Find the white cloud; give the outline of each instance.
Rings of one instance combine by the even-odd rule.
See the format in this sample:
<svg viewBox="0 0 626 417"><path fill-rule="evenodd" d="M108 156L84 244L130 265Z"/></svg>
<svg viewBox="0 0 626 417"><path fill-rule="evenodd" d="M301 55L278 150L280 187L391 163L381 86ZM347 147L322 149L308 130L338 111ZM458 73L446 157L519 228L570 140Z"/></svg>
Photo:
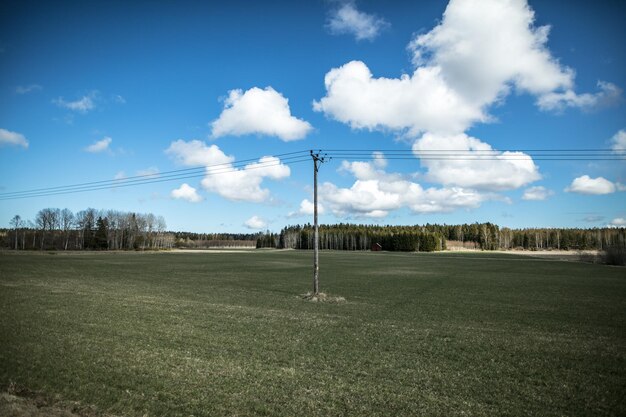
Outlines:
<svg viewBox="0 0 626 417"><path fill-rule="evenodd" d="M415 37L408 47L412 54L416 68L413 74L395 78L374 78L366 65L358 60L330 70L325 77L326 96L314 103L314 109L355 128L405 130L414 136L426 131L437 133L461 133L476 122L490 121L486 108L503 100L512 88L538 96L542 108L550 108L568 102L567 97L572 97L569 102L587 106L614 99L620 89L610 83L600 82L601 92L595 95L585 94L577 95L573 91L574 72L569 68L561 66L546 47L550 27L535 27L533 11L524 0L451 0L447 7L441 23L429 32Z"/></svg>
<svg viewBox="0 0 626 417"><path fill-rule="evenodd" d="M267 226L267 222L261 218L255 215L245 221L244 226L250 229L262 229L266 227Z"/></svg>
<svg viewBox="0 0 626 417"><path fill-rule="evenodd" d="M524 192L522 199L527 200L537 201L541 201L545 200L549 197L555 193L548 189L543 186L535 186L527 189Z"/></svg>
<svg viewBox="0 0 626 417"><path fill-rule="evenodd" d="M591 178L587 175L583 175L583 176L575 178L570 185L564 190L567 192L592 195L598 195L614 193L617 189L616 184L602 177Z"/></svg>
<svg viewBox="0 0 626 417"><path fill-rule="evenodd" d="M413 149L428 171L429 180L443 184L486 190L504 190L522 187L541 178L537 167L529 155L519 152L496 152L489 145L462 133L476 123L493 121L488 108L502 103L513 90L538 96L538 107L547 110L571 105L585 109L606 104L619 98L621 90L612 83L598 82L600 90L597 94L577 94L574 90L574 71L560 64L547 47L549 26L535 26L534 13L525 0L450 0L440 24L427 33L416 36L407 47L413 55L414 72L395 78L375 78L364 62L354 61L330 70L325 77L326 95L313 103L313 109L357 129L391 131L416 139ZM491 157L468 161L427 159L425 150L456 149L471 151L493 151Z"/></svg>
<svg viewBox="0 0 626 417"><path fill-rule="evenodd" d="M186 183L183 183L180 187L171 191L171 197L175 199L182 199L194 203L200 202L204 199L198 194L196 189L190 186Z"/></svg>
<svg viewBox="0 0 626 417"><path fill-rule="evenodd" d="M289 213L288 217L312 216L314 213L314 203L307 199L301 201L298 211ZM325 213L325 209L323 205L318 201L318 214L320 215Z"/></svg>
<svg viewBox="0 0 626 417"><path fill-rule="evenodd" d="M364 162L360 161L348 163L344 161L341 169L352 173L357 179L350 188L342 188L328 182L322 184L320 188L320 199L331 212L337 216L380 218L387 216L390 211L400 209L405 207L416 213L439 213L450 212L460 209L478 208L482 202L487 200L502 199L497 194L480 192L472 189L460 187L424 188L417 183L403 179L401 175L396 173L388 173L376 167L376 162Z"/></svg>
<svg viewBox="0 0 626 417"><path fill-rule="evenodd" d="M103 152L109 150L109 146L113 140L109 137L105 137L101 140L97 141L83 149L87 152L94 153L98 153Z"/></svg>
<svg viewBox="0 0 626 417"><path fill-rule="evenodd" d="M270 196L270 190L261 187L261 183L265 177L276 180L279 180L290 176L290 168L275 157L266 156L261 158L258 163L253 163L246 165L243 169L233 168L231 171L214 174L211 169L207 168L207 176L203 179L201 183L204 189L218 194L227 199L237 201L263 202L268 200Z"/></svg>
<svg viewBox="0 0 626 417"><path fill-rule="evenodd" d="M610 226L617 227L626 227L626 218L615 218L610 222Z"/></svg>
<svg viewBox="0 0 626 417"><path fill-rule="evenodd" d="M11 145L25 147L23 148L28 148L29 144L25 137L22 134L4 129L0 128L0 146L5 145Z"/></svg>
<svg viewBox="0 0 626 417"><path fill-rule="evenodd" d="M446 8L441 23L428 33L416 36L409 46L415 64L437 66L441 68L443 78L453 89L479 106L490 104L506 95L512 85L518 90L540 95L559 89L569 89L573 86L574 71L561 66L546 47L550 26L534 27L534 13L525 0L451 0Z"/></svg>
<svg viewBox="0 0 626 417"><path fill-rule="evenodd" d="M171 143L165 153L172 157L178 164L189 166L210 166L223 165L227 168L230 168L232 162L234 162L234 157L225 155L217 145L206 146L205 142L198 140L185 141L181 139Z"/></svg>
<svg viewBox="0 0 626 417"><path fill-rule="evenodd" d="M573 91L568 89L564 92L553 92L545 94L539 97L537 104L541 110L558 111L562 111L567 107L573 107L588 110L596 108L609 106L618 102L621 96L622 90L614 84L606 82L599 81L598 84L600 91L594 94L587 93L581 94L577 94Z"/></svg>
<svg viewBox="0 0 626 417"><path fill-rule="evenodd" d="M488 120L480 108L467 101L448 86L441 76L441 70L437 67L419 67L412 76L405 75L398 79L392 78L374 78L368 67L361 61L353 61L332 70L325 75L326 96L313 103L314 110L323 112L327 115L356 129L406 131L414 137L424 131L456 133L464 130L476 120Z"/></svg>
<svg viewBox="0 0 626 417"><path fill-rule="evenodd" d="M64 108L81 113L86 113L91 110L95 109L95 99L98 93L94 91L87 95L86 95L79 99L74 101L66 101L63 97L59 97L59 98L52 101L57 105Z"/></svg>
<svg viewBox="0 0 626 417"><path fill-rule="evenodd" d="M16 93L21 95L42 90L43 86L36 84L29 84L31 85L23 86L17 86L15 90Z"/></svg>
<svg viewBox="0 0 626 417"><path fill-rule="evenodd" d="M389 27L389 23L383 19L376 16L359 11L353 2L348 2L343 4L338 8L331 11L327 24L329 31L333 34L349 34L355 36L356 40L372 40L378 36L383 29Z"/></svg>
<svg viewBox="0 0 626 417"><path fill-rule="evenodd" d="M620 151L620 153L625 152L626 152L626 131L622 129L621 128L611 139L611 147L615 152Z"/></svg>
<svg viewBox="0 0 626 417"><path fill-rule="evenodd" d="M502 152L495 150L489 145L475 138L462 134L443 136L427 133L414 143L413 150L416 155L421 158L421 164L429 170L427 176L430 181L442 184L496 191L519 188L541 178L537 167L530 156L522 152ZM449 160L447 155L454 155Z"/></svg>
<svg viewBox="0 0 626 417"><path fill-rule="evenodd" d="M229 91L229 95L224 102L224 109L218 118L211 123L212 137L219 137L227 135L239 136L249 134L258 134L276 136L285 141L291 141L304 138L312 129L311 125L307 122L291 115L288 100L270 86L264 89L254 87L244 92L239 89Z"/></svg>
<svg viewBox="0 0 626 417"><path fill-rule="evenodd" d="M234 157L225 155L217 145L208 146L202 141L194 140L187 142L180 140L171 143L171 145L165 152L182 165L190 166L205 165L205 176L201 183L202 187L206 190L217 194L229 200L238 201L263 202L270 198L270 191L260 186L265 178L279 180L290 176L290 168L281 162L279 158L268 156L260 158L258 162L248 164L241 168L234 166Z"/></svg>

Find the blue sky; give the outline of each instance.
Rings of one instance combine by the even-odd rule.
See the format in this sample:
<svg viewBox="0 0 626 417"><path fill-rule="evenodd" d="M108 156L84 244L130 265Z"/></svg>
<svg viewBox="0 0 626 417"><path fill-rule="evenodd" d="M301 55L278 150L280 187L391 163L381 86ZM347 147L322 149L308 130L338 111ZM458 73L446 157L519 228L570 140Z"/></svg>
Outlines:
<svg viewBox="0 0 626 417"><path fill-rule="evenodd" d="M221 163L227 173L130 187L21 199L0 200L0 226L6 227L15 214L31 220L42 207L68 208L76 212L89 207L164 215L169 229L205 232L279 231L284 225L311 222L312 163L266 157L311 149L388 150L406 153L409 159L391 159L388 151L345 161L339 154L320 169L321 221L396 224L491 222L510 227L594 227L626 224L626 161L546 161L528 152L511 153L502 151L541 149L615 149L626 148L626 113L622 90L626 86L624 9L620 1L456 1L166 2L2 2L0 14L0 193L115 179L149 174L161 179L167 171ZM476 160L430 160L426 155L443 149L474 157L488 153L492 158Z"/></svg>

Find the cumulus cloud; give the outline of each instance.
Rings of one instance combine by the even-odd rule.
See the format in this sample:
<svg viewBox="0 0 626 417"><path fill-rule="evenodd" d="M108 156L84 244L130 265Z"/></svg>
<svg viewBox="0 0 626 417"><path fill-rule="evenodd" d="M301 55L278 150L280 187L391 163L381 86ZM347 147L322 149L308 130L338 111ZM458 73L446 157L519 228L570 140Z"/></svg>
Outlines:
<svg viewBox="0 0 626 417"><path fill-rule="evenodd" d="M244 226L248 228L248 229L252 229L256 230L265 228L267 226L267 222L261 218L255 215L250 218L244 222Z"/></svg>
<svg viewBox="0 0 626 417"><path fill-rule="evenodd" d="M583 176L575 178L570 185L564 190L567 192L579 193L580 194L595 195L610 194L616 192L618 188L614 183L602 177L592 178L587 175L583 175Z"/></svg>
<svg viewBox="0 0 626 417"><path fill-rule="evenodd" d="M611 147L614 151L622 153L626 151L626 131L622 129L621 128L611 139Z"/></svg>
<svg viewBox="0 0 626 417"><path fill-rule="evenodd" d="M211 123L212 137L219 137L227 135L239 136L249 134L256 134L276 136L285 141L291 141L304 138L313 128L308 122L292 116L287 99L271 87L263 89L254 87L244 92L239 89L229 91L229 95L224 102L224 109L218 118Z"/></svg>
<svg viewBox="0 0 626 417"><path fill-rule="evenodd" d="M95 108L95 100L98 93L94 91L89 94L84 96L81 98L74 101L67 101L62 97L57 98L52 102L61 107L84 114Z"/></svg>
<svg viewBox="0 0 626 417"><path fill-rule="evenodd" d="M42 90L43 86L36 84L29 84L31 85L23 86L18 86L14 89L16 93L21 95L30 93Z"/></svg>
<svg viewBox="0 0 626 417"><path fill-rule="evenodd" d="M229 167L235 158L224 154L217 145L207 146L203 141L197 140L185 141L181 139L171 143L165 152L179 164L187 166L193 166L224 165Z"/></svg>
<svg viewBox="0 0 626 417"><path fill-rule="evenodd" d="M535 186L527 189L524 192L522 199L526 200L539 201L545 200L549 197L555 193L548 189L543 186Z"/></svg>
<svg viewBox="0 0 626 417"><path fill-rule="evenodd" d="M353 61L332 70L325 75L326 96L313 103L313 108L341 122L348 124L354 129L406 131L414 137L424 131L455 133L465 130L473 122L479 120L486 121L487 117L480 108L469 102L448 86L442 77L440 67L422 67L417 69L412 76L405 75L400 78L374 78L368 67L362 61Z"/></svg>
<svg viewBox="0 0 626 417"><path fill-rule="evenodd" d="M490 104L506 95L512 86L518 90L537 95L548 93L559 89L570 89L573 84L574 73L571 69L561 66L546 47L550 28L546 26L535 27L534 22L534 13L525 0L451 0L446 9L441 23L428 33L416 36L409 46L414 64L440 66L443 77L452 88L479 106Z"/></svg>
<svg viewBox="0 0 626 417"><path fill-rule="evenodd" d="M364 62L354 61L328 71L325 77L326 95L313 103L313 109L356 129L390 131L415 140L413 151L426 169L428 180L450 187L486 191L499 191L523 187L542 177L530 155L520 152L499 152L483 142L464 133L473 125L492 121L489 111L491 107L502 103L512 91L534 95L541 110L556 110L568 107L587 109L609 104L620 98L621 90L616 85L602 81L598 83L599 91L594 94L574 92L575 72L562 64L551 53L547 45L550 26L536 26L534 13L525 0L451 0L439 24L426 33L415 36L408 46L415 68L411 73L395 78L375 77ZM457 158L439 159L427 158L429 152L442 149L465 150L469 157L464 160ZM488 152L490 157L480 156Z"/></svg>
<svg viewBox="0 0 626 417"><path fill-rule="evenodd" d="M180 199L188 201L192 203L197 203L203 201L202 197L198 194L196 189L190 186L186 183L183 183L180 187L171 191L171 197L175 199Z"/></svg>
<svg viewBox="0 0 626 417"><path fill-rule="evenodd" d="M578 94L569 89L564 92L553 92L545 94L539 97L537 104L541 110L555 111L559 112L568 107L579 108L585 110L589 110L597 108L610 106L618 102L621 98L622 90L614 84L606 82L599 81L598 84L599 91L594 94L586 93L582 94Z"/></svg>
<svg viewBox="0 0 626 417"><path fill-rule="evenodd" d="M356 40L373 40L379 35L381 31L390 26L385 20L374 15L368 14L358 10L353 2L347 2L330 12L327 27L330 33L338 35L343 34L353 35Z"/></svg>
<svg viewBox="0 0 626 417"><path fill-rule="evenodd" d="M189 141L179 140L172 143L165 153L181 164L187 166L205 165L205 176L201 182L202 187L207 191L213 192L229 200L238 201L263 202L270 198L270 191L261 186L264 179L280 180L290 176L290 168L281 162L279 158L268 156L260 158L258 162L250 163L241 168L234 165L235 158L227 155L216 145L207 146L204 142L196 140Z"/></svg>
<svg viewBox="0 0 626 417"><path fill-rule="evenodd" d="M413 74L395 78L375 78L363 62L354 61L328 72L325 78L327 95L315 103L313 108L355 128L405 130L415 135L422 132L449 133L463 132L474 123L491 120L486 113L487 107L502 100L513 89L539 96L542 108L551 108L569 102L565 97L575 96L570 103L598 103L612 99L621 92L614 84L603 82L599 83L601 90L597 95L576 95L573 91L574 71L561 65L551 54L547 47L549 26L534 27L534 11L523 0L451 0L447 7L441 23L429 32L415 37L408 46L416 68Z"/></svg>
<svg viewBox="0 0 626 417"><path fill-rule="evenodd" d="M612 220L609 225L615 227L626 227L626 218L616 218Z"/></svg>
<svg viewBox="0 0 626 417"><path fill-rule="evenodd" d="M341 169L351 173L357 179L350 188L342 188L328 182L322 184L320 188L320 199L327 208L337 216L380 218L387 216L390 211L407 208L416 213L439 213L450 212L460 209L470 209L479 207L481 203L487 200L502 199L497 194L460 187L424 188L419 184L405 179L399 174L386 172L380 168L380 162L349 162L343 161Z"/></svg>
<svg viewBox="0 0 626 417"><path fill-rule="evenodd" d="M3 145L20 146L24 148L28 148L29 144L25 137L22 134L4 129L0 128L0 146Z"/></svg>
<svg viewBox="0 0 626 417"><path fill-rule="evenodd" d="M109 137L104 137L104 138L84 148L85 151L91 153L97 153L104 152L108 150L109 150L109 146L112 142L112 139Z"/></svg>
<svg viewBox="0 0 626 417"><path fill-rule="evenodd" d="M314 213L314 203L307 199L301 201L298 211L293 212L289 213L288 217L312 216ZM318 201L318 214L320 215L325 213L325 209L323 205Z"/></svg>
<svg viewBox="0 0 626 417"><path fill-rule="evenodd" d="M428 179L433 182L444 184L495 191L500 191L518 188L526 185L541 178L538 168L530 156L522 152L500 152L494 149L489 145L465 134L449 135L445 136L427 133L415 142L413 146L413 151L421 160L422 166L426 167Z"/></svg>

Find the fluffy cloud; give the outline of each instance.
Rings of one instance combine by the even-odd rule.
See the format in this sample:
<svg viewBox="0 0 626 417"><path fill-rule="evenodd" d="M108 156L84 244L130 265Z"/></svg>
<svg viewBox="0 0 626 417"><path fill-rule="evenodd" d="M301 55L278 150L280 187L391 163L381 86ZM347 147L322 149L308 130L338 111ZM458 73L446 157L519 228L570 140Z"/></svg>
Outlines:
<svg viewBox="0 0 626 417"><path fill-rule="evenodd" d="M203 141L197 140L186 141L182 140L173 141L165 152L179 164L187 166L193 166L224 165L230 167L230 164L234 161L234 157L225 155L217 145L206 146Z"/></svg>
<svg viewBox="0 0 626 417"><path fill-rule="evenodd" d="M554 92L545 94L540 97L537 102L540 109L554 111L562 111L567 107L573 107L588 110L596 108L609 106L618 102L621 96L622 90L614 84L606 82L599 81L598 84L600 91L594 94L587 93L581 94L577 94L573 91L568 89L566 92Z"/></svg>
<svg viewBox="0 0 626 417"><path fill-rule="evenodd" d="M617 227L626 227L626 218L615 218L610 222L610 226Z"/></svg>
<svg viewBox="0 0 626 417"><path fill-rule="evenodd" d="M525 0L451 0L447 7L441 23L428 33L416 37L409 46L415 63L440 66L444 78L453 89L480 106L492 103L507 94L512 86L519 90L538 95L546 94L559 89L570 89L573 84L574 71L561 66L546 47L550 26L534 27L534 13Z"/></svg>
<svg viewBox="0 0 626 417"><path fill-rule="evenodd" d="M171 143L166 153L180 164L188 166L205 165L205 176L201 182L202 187L206 190L215 193L229 200L238 201L260 202L268 200L270 196L270 190L260 187L265 178L279 180L290 176L290 168L281 162L279 158L268 156L260 158L258 162L248 164L241 168L234 165L234 157L225 154L215 145L208 146L202 141L194 140L187 142L180 140Z"/></svg>
<svg viewBox="0 0 626 417"><path fill-rule="evenodd" d="M231 171L214 173L210 168L207 168L207 176L202 180L201 185L208 191L214 192L230 200L239 201L262 202L268 200L270 196L270 192L267 188L262 188L261 184L264 178L279 180L290 176L290 168L282 163L279 158L267 156L260 158L259 163L252 163L247 165L242 169L237 169L233 168Z"/></svg>
<svg viewBox="0 0 626 417"><path fill-rule="evenodd" d="M97 93L93 92L87 95L86 95L79 99L74 101L66 101L63 97L59 97L59 98L53 101L57 105L64 108L81 113L86 113L91 110L95 109L95 100Z"/></svg>
<svg viewBox="0 0 626 417"><path fill-rule="evenodd" d="M579 94L574 91L574 71L560 64L547 47L549 26L535 26L534 13L525 0L450 0L440 23L429 32L416 36L408 46L416 70L397 78L375 78L364 62L354 61L330 70L325 77L326 95L312 104L315 110L357 129L392 131L416 139L413 150L427 170L428 180L449 186L494 191L518 188L542 178L530 155L519 152L499 152L477 139L462 133L475 124L493 120L488 111L490 107L502 103L512 91L534 95L541 110L556 110L568 107L588 108L608 104L621 96L621 90L612 83L598 82L600 91L595 94ZM427 158L428 152L442 149L465 150L472 160ZM490 157L482 156L488 150Z"/></svg>
<svg viewBox="0 0 626 417"><path fill-rule="evenodd" d="M29 144L25 137L22 134L4 129L0 128L0 145L7 145L20 146L28 149Z"/></svg>
<svg viewBox="0 0 626 417"><path fill-rule="evenodd" d="M428 179L433 182L449 185L496 191L519 188L541 178L537 167L530 156L521 152L501 152L493 150L491 146L475 138L462 134L443 136L427 133L414 143L413 150L416 155L421 158L421 164L428 169ZM445 155L453 155L451 158Z"/></svg>
<svg viewBox="0 0 626 417"><path fill-rule="evenodd" d="M565 189L566 192L569 192L592 195L598 195L614 193L618 188L614 183L602 177L595 178L591 178L587 175L583 175L583 176L575 178L572 182L570 186Z"/></svg>
<svg viewBox="0 0 626 417"><path fill-rule="evenodd" d="M267 222L261 218L255 215L250 218L244 222L244 226L250 229L256 229L256 230L265 228L267 226Z"/></svg>
<svg viewBox="0 0 626 417"><path fill-rule="evenodd" d="M109 149L109 145L111 144L112 140L110 137L104 137L103 139L95 142L84 149L87 152L94 153L98 153L106 151Z"/></svg>
<svg viewBox="0 0 626 417"><path fill-rule="evenodd" d="M326 96L313 103L313 108L341 122L349 124L353 129L375 129L399 131L407 131L411 135L415 136L424 131L455 133L465 130L473 121L488 119L480 108L467 101L448 86L442 77L440 67L422 67L417 69L412 76L406 75L398 79L390 78L374 78L368 67L361 61L352 61L327 73L325 77Z"/></svg>
<svg viewBox="0 0 626 417"><path fill-rule="evenodd" d="M263 89L255 87L244 92L238 89L229 91L229 96L225 99L224 108L218 119L211 123L213 137L219 137L227 135L239 136L249 134L258 134L276 136L285 141L291 141L304 138L313 128L308 122L292 116L287 99L270 87Z"/></svg>
<svg viewBox="0 0 626 417"><path fill-rule="evenodd" d="M364 63L355 61L329 71L325 79L327 95L315 103L313 108L355 128L405 130L415 135L425 131L440 133L461 133L474 123L488 121L487 107L504 99L512 88L538 96L540 108L553 109L564 106L588 107L615 99L621 92L614 84L603 82L598 83L601 90L597 95L573 93L574 72L557 61L546 47L549 31L549 26L534 27L534 13L525 0L451 0L447 7L441 23L428 33L416 36L408 46L416 68L413 74L395 78L374 78Z"/></svg>
<svg viewBox="0 0 626 417"><path fill-rule="evenodd" d="M202 197L198 194L196 189L190 186L186 183L183 183L179 188L171 191L171 197L175 199L182 199L190 202L195 203L202 201Z"/></svg>
<svg viewBox="0 0 626 417"><path fill-rule="evenodd" d="M625 152L626 150L626 131L622 129L621 128L611 139L611 147L615 152L620 151L620 153Z"/></svg>
<svg viewBox="0 0 626 417"><path fill-rule="evenodd" d="M355 183L349 188L341 188L331 183L325 182L320 188L320 198L327 207L337 216L350 216L376 218L386 217L390 211L405 207L416 213L435 213L450 212L460 209L478 208L483 201L500 198L494 193L482 193L475 190L461 187L423 188L420 184L403 179L401 175L394 173L388 173L380 168L381 162L373 162L364 162L360 161L342 164L342 169L351 173L356 179Z"/></svg>
<svg viewBox="0 0 626 417"><path fill-rule="evenodd" d="M389 26L388 22L381 18L359 11L353 2L348 2L343 4L338 8L331 11L328 21L327 27L332 34L349 34L355 36L356 40L372 40L378 36L381 31Z"/></svg>
<svg viewBox="0 0 626 417"><path fill-rule="evenodd" d="M301 202L299 212L306 215L310 215L314 214L314 203L308 200L309 199L305 199ZM318 202L318 214L320 211L320 206Z"/></svg>
<svg viewBox="0 0 626 417"><path fill-rule="evenodd" d="M298 211L293 212L289 213L288 217L312 216L314 213L314 203L307 199L301 201ZM325 209L323 205L318 201L318 214L320 215L325 213Z"/></svg>
<svg viewBox="0 0 626 417"><path fill-rule="evenodd" d="M542 186L536 186L526 189L521 199L527 200L540 201L545 200L549 197L554 194L554 192Z"/></svg>

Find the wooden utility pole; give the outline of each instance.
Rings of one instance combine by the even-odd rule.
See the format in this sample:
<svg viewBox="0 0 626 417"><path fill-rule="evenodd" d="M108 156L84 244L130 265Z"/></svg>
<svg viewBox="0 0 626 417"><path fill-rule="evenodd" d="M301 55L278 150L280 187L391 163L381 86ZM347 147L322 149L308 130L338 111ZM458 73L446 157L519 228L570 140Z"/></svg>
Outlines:
<svg viewBox="0 0 626 417"><path fill-rule="evenodd" d="M314 167L314 265L313 288L313 294L315 295L319 294L319 238L318 215L317 179L317 175L319 168L325 161L325 156L320 157L320 153L315 153L311 149L310 154L312 158Z"/></svg>

